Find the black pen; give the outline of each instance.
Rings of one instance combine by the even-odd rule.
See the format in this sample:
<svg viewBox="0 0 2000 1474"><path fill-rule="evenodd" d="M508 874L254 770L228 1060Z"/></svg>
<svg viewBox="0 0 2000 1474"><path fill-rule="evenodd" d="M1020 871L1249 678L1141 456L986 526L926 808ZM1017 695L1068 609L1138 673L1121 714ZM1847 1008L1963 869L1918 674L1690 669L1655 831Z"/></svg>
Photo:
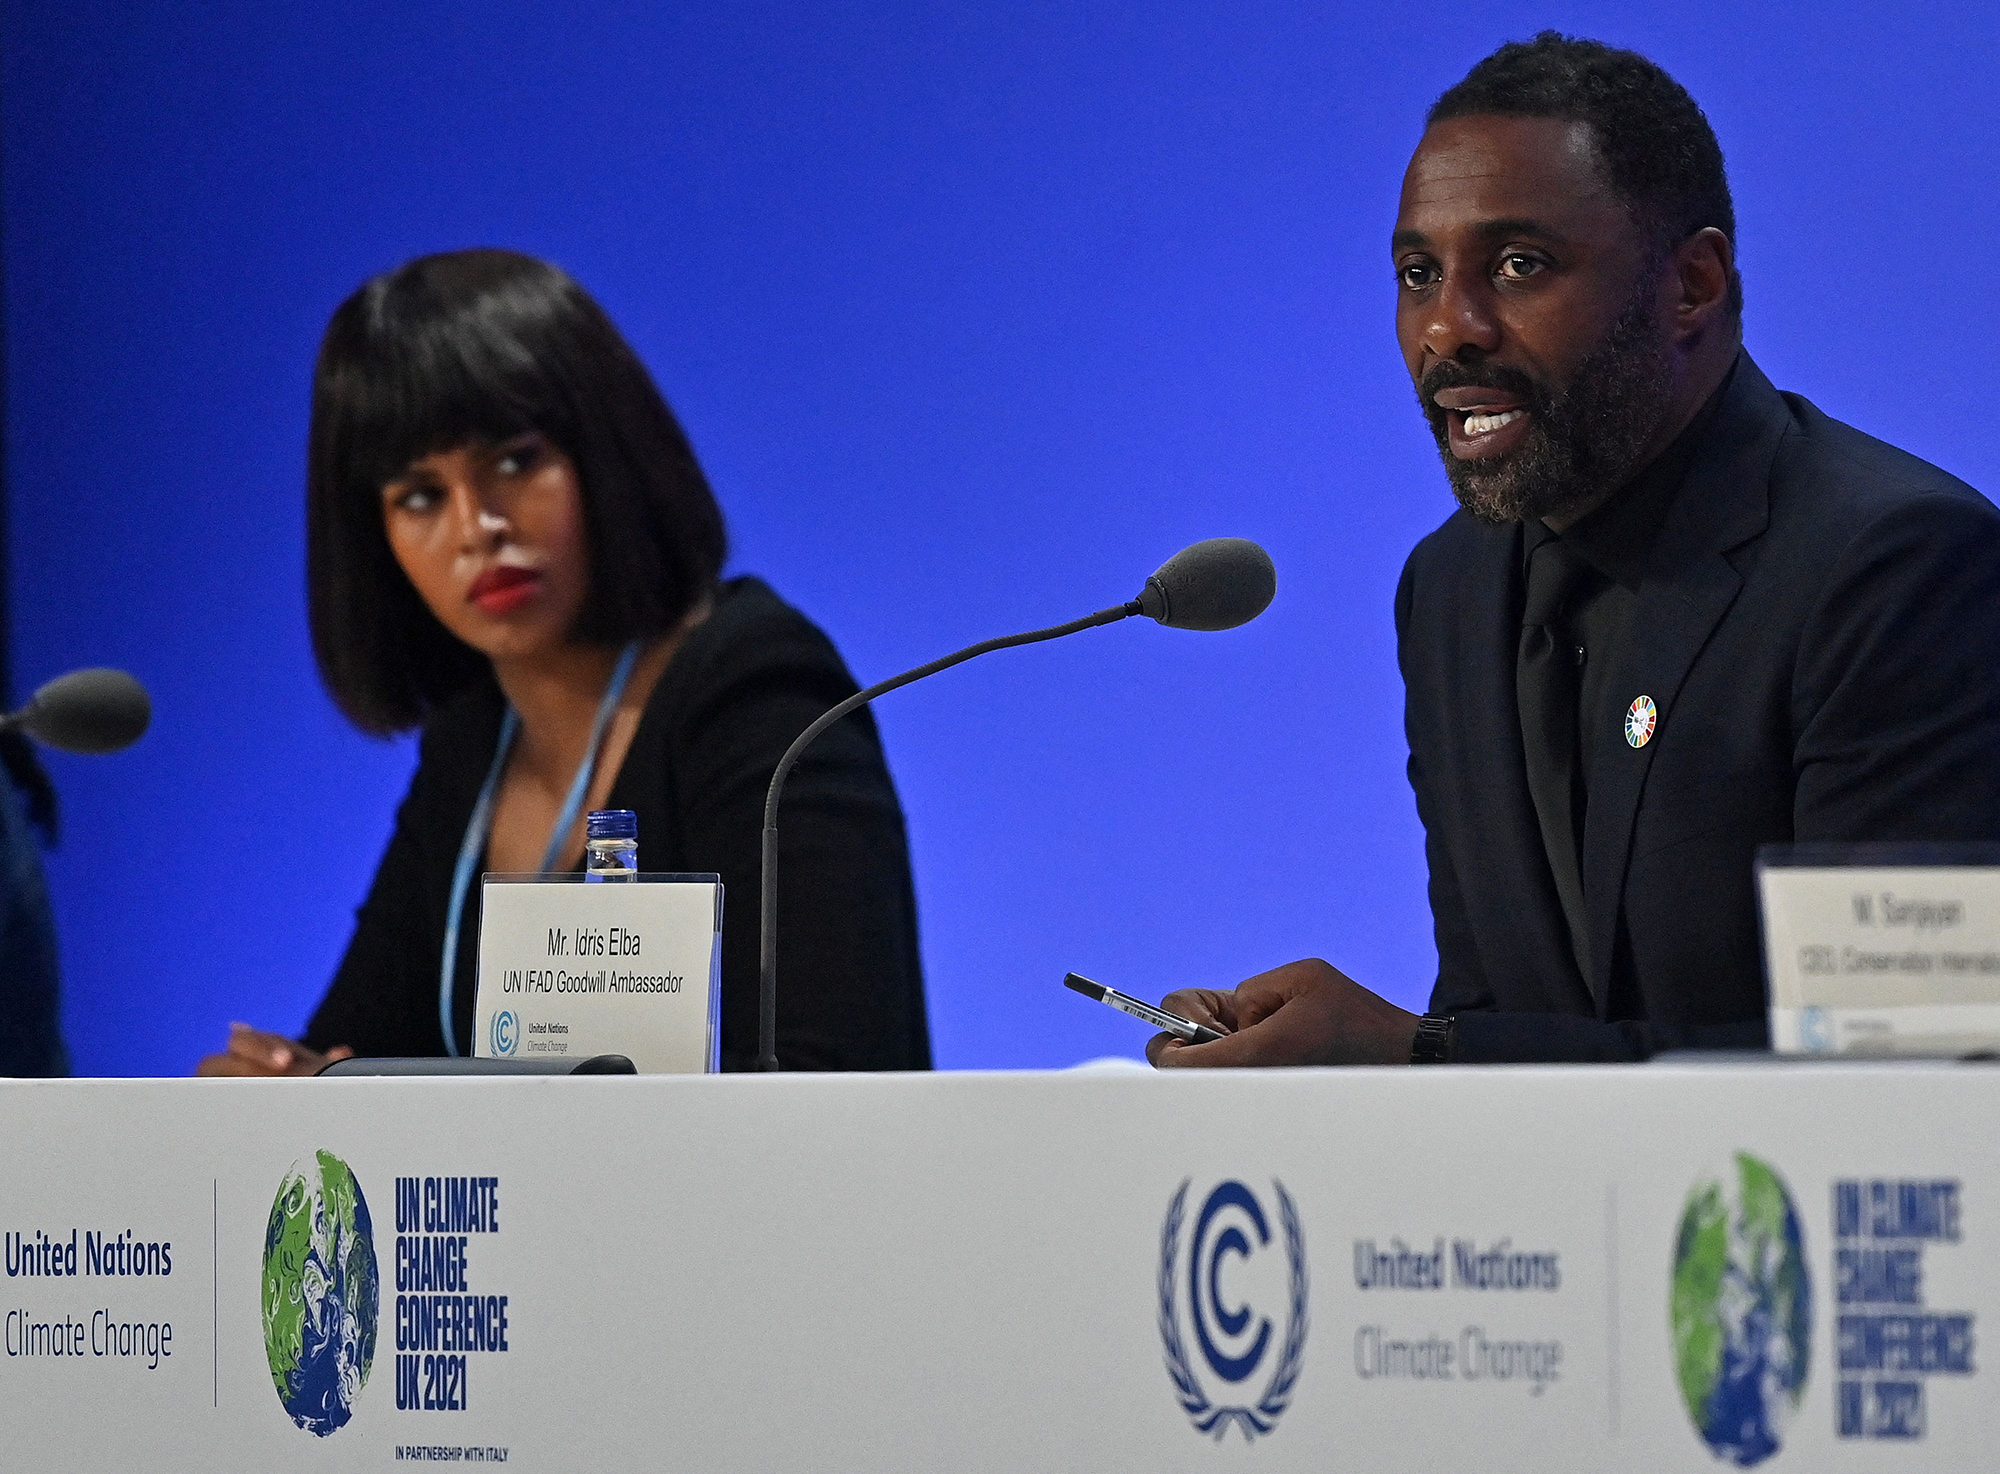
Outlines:
<svg viewBox="0 0 2000 1474"><path fill-rule="evenodd" d="M1188 1043L1199 1044L1218 1041L1226 1036L1206 1026L1166 1011L1072 972L1066 975L1064 983L1070 989L1148 1023Z"/></svg>

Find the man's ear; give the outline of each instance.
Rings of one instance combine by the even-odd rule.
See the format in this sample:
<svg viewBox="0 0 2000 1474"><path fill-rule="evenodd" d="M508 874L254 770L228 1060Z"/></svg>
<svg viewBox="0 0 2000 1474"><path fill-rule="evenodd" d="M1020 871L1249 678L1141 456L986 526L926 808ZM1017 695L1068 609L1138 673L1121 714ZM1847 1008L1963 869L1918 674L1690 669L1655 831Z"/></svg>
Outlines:
<svg viewBox="0 0 2000 1474"><path fill-rule="evenodd" d="M1733 243L1721 230L1708 226L1692 234L1676 248L1672 257L1678 291L1674 307L1676 329L1684 341L1694 341L1724 323L1729 315L1730 286L1733 274Z"/></svg>

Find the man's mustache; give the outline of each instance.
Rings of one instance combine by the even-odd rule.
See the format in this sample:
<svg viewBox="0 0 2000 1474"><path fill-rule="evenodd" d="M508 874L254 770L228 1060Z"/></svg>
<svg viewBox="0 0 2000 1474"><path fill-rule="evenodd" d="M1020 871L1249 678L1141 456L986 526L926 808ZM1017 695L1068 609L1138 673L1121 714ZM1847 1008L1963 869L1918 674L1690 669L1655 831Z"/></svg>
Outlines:
<svg viewBox="0 0 2000 1474"><path fill-rule="evenodd" d="M1502 364L1485 364L1470 366L1446 360L1434 364L1417 383L1418 394L1427 413L1435 417L1446 413L1434 403L1434 396L1445 389L1467 387L1488 388L1519 396L1533 410L1541 410L1547 405L1549 397L1541 383L1521 370Z"/></svg>

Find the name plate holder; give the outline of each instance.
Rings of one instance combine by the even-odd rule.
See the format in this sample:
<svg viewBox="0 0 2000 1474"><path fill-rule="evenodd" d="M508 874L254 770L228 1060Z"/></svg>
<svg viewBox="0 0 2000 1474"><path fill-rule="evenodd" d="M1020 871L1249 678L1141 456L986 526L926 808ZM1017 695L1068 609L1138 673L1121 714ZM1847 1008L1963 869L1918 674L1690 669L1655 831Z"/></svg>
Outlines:
<svg viewBox="0 0 2000 1474"><path fill-rule="evenodd" d="M579 1061L608 1053L628 1056L640 1074L715 1073L719 1067L720 979L723 885L717 874L640 873L605 881L576 871L546 874L484 874L474 1015L474 1057Z"/></svg>
<svg viewBox="0 0 2000 1474"><path fill-rule="evenodd" d="M1780 1054L1959 1057L2000 1051L2000 844L1849 844L1813 843L1760 847L1754 868L1762 918L1772 1048Z"/></svg>

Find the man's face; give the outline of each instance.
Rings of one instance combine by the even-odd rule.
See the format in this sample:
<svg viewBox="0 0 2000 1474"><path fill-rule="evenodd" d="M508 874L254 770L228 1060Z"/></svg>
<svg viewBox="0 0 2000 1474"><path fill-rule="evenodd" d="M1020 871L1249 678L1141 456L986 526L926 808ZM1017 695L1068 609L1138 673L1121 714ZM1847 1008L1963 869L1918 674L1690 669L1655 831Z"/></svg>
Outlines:
<svg viewBox="0 0 2000 1474"><path fill-rule="evenodd" d="M1426 132L1406 172L1392 248L1398 279L1397 331L1402 351L1460 504L1489 521L1576 516L1613 491L1656 454L1675 385L1664 258L1602 178L1589 126L1558 119L1471 116L1439 122Z"/></svg>

